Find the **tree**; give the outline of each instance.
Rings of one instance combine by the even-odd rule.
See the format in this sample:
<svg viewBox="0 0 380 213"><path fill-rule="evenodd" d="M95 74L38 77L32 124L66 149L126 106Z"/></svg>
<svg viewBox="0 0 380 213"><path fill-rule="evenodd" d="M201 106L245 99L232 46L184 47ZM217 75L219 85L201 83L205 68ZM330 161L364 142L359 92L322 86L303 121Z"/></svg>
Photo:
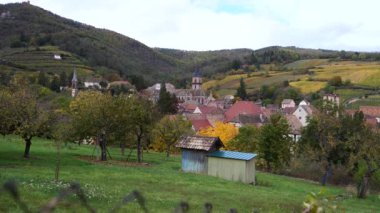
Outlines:
<svg viewBox="0 0 380 213"><path fill-rule="evenodd" d="M307 126L302 130L302 134L301 139L299 142L300 147L299 151L307 156L313 160L318 162L323 165L324 170L324 174L321 180L322 185L326 185L327 179L332 173L332 166L337 160L335 156L334 156L337 151L337 147L340 142L336 139L339 131L338 120L333 116L321 114L310 119Z"/></svg>
<svg viewBox="0 0 380 213"><path fill-rule="evenodd" d="M292 144L291 143L291 139L289 136L289 126L285 118L279 114L275 114L270 117L270 122L264 125L261 129L261 133L258 146L259 154L266 162L267 169L270 170L274 169L279 168L283 165L289 163L291 155Z"/></svg>
<svg viewBox="0 0 380 213"><path fill-rule="evenodd" d="M236 137L238 133L238 129L233 125L228 123L218 122L215 125L215 127L210 127L206 129L201 129L199 132L200 135L205 136L215 137L219 137L226 147L228 148L229 144L228 146L229 141Z"/></svg>
<svg viewBox="0 0 380 213"><path fill-rule="evenodd" d="M38 77L38 84L39 84L45 87L48 87L49 84L48 79L43 71L40 71Z"/></svg>
<svg viewBox="0 0 380 213"><path fill-rule="evenodd" d="M60 92L60 81L59 77L55 75L50 83L50 88L51 90L56 92Z"/></svg>
<svg viewBox="0 0 380 213"><path fill-rule="evenodd" d="M129 99L130 101L129 115L130 121L130 129L135 136L137 144L137 159L139 163L142 162L142 158L143 140L144 138L147 139L150 133L152 126L154 120L153 109L151 102L146 100L134 97L133 97Z"/></svg>
<svg viewBox="0 0 380 213"><path fill-rule="evenodd" d="M156 124L153 130L154 140L153 147L158 151L165 150L168 158L172 148L175 143L183 136L192 132L191 126L190 122L186 120L181 116L165 116Z"/></svg>
<svg viewBox="0 0 380 213"><path fill-rule="evenodd" d="M337 86L342 86L343 82L342 84L342 78L339 76L335 76L331 78L328 82L329 85L332 86L339 87Z"/></svg>
<svg viewBox="0 0 380 213"><path fill-rule="evenodd" d="M63 87L69 86L69 81L71 80L69 80L65 71L62 71L60 74L59 81L60 79L60 81L59 85Z"/></svg>
<svg viewBox="0 0 380 213"><path fill-rule="evenodd" d="M233 139L228 143L228 147L226 147L227 149L245 152L257 152L258 150L259 141L260 133L260 129L254 126L247 125L242 127L239 130L239 134Z"/></svg>
<svg viewBox="0 0 380 213"><path fill-rule="evenodd" d="M175 114L178 110L178 102L176 97L173 93L172 96L166 89L165 83L162 83L160 88L159 99L157 103L157 104L159 111L163 114Z"/></svg>
<svg viewBox="0 0 380 213"><path fill-rule="evenodd" d="M129 128L129 111L130 105L128 99L124 97L113 97L108 94L104 94L94 91L87 91L79 94L70 104L70 112L73 128L73 134L77 140L90 139L90 138L95 139L98 141L101 151L101 160L103 161L107 160L107 143L112 142L110 139L121 131L123 132L127 132Z"/></svg>
<svg viewBox="0 0 380 213"><path fill-rule="evenodd" d="M233 60L231 64L231 68L235 70L240 69L242 63L241 62L239 59L234 59L236 60Z"/></svg>
<svg viewBox="0 0 380 213"><path fill-rule="evenodd" d="M245 83L243 78L241 78L240 81L240 85L238 89L237 90L236 96L240 97L240 99L245 100L247 99L247 95Z"/></svg>
<svg viewBox="0 0 380 213"><path fill-rule="evenodd" d="M50 133L50 127L53 120L53 114L49 106L45 103L38 102L37 96L31 88L24 88L14 91L1 91L1 102L0 106L1 116L0 126L2 135L12 133L20 136L25 142L24 158L30 158L30 148L32 144L32 138L36 136L43 136Z"/></svg>
<svg viewBox="0 0 380 213"><path fill-rule="evenodd" d="M349 147L351 151L349 159L349 163L350 167L354 173L357 184L357 196L360 198L365 198L369 189L371 183L375 178L375 174L380 172L380 135L378 130L374 130L369 127L364 125L364 122L361 122L362 125L358 126L356 131L354 131L348 141ZM364 121L362 112L356 112L352 118L353 122L352 123Z"/></svg>

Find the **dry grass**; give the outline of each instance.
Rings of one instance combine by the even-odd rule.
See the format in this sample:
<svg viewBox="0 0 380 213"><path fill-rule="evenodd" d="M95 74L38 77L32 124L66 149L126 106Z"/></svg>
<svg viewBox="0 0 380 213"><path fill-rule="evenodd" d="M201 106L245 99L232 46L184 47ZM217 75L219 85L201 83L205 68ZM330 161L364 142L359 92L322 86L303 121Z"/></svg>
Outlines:
<svg viewBox="0 0 380 213"><path fill-rule="evenodd" d="M285 65L285 68L292 69L302 69L311 68L313 67L322 65L328 63L329 60L327 59L308 59L304 60L299 60Z"/></svg>
<svg viewBox="0 0 380 213"><path fill-rule="evenodd" d="M299 89L302 92L300 93L306 94L319 91L320 90L326 86L327 84L326 82L314 81L297 81L295 82L291 82L290 85L295 88Z"/></svg>
<svg viewBox="0 0 380 213"><path fill-rule="evenodd" d="M380 64L376 62L360 62L346 61L344 62L337 62L331 63L327 65L320 66L314 69L315 74L314 78L321 80L328 80L335 76L341 76L343 80L350 80L352 83L362 85L375 87L380 86Z"/></svg>

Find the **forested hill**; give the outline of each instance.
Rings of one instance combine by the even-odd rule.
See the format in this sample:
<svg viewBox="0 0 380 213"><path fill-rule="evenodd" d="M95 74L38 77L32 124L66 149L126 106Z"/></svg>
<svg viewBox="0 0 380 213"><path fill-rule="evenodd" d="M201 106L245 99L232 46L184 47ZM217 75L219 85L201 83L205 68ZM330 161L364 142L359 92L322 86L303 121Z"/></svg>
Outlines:
<svg viewBox="0 0 380 213"><path fill-rule="evenodd" d="M104 29L100 29L68 19L61 17L41 8L25 3L0 5L0 51L1 63L28 70L48 71L52 72L58 69L64 71L61 66L55 70L53 62L49 64L50 69L38 65L47 63L38 61L38 56L47 50L58 52L62 51L76 63L66 64L68 72L73 69L71 65L80 66L90 69L95 73L114 72L122 76L141 75L148 81L166 80L171 81L190 77L194 67L205 68L205 74L211 75L216 72L227 70L234 59L242 60L250 55L252 51L247 49L243 50L232 50L197 52L150 48L142 43L123 35ZM172 52L190 54L190 57L179 57Z"/></svg>
<svg viewBox="0 0 380 213"><path fill-rule="evenodd" d="M56 46L61 50L71 53L80 58L83 63L93 68L100 67L105 67L123 74L136 74L140 73L152 79L162 78L170 73L177 71L181 64L178 60L173 59L158 52L135 40L117 33L104 29L100 29L61 17L43 9L26 3L17 4L12 4L0 5L0 48L3 49L11 47L14 48L30 47L51 46Z"/></svg>
<svg viewBox="0 0 380 213"><path fill-rule="evenodd" d="M163 80L184 85L187 83L180 80L189 79L193 68L198 67L206 77L210 77L217 73L225 72L237 65L250 64L266 64L271 63L284 64L301 59L322 58L343 59L360 58L360 53L339 51L304 49L293 47L285 47L273 46L254 51L250 49L241 49L210 51L188 51L159 48L150 48L142 43L121 34L104 29L100 29L68 19L61 17L41 8L25 3L0 5L0 71L17 72L43 71L50 74L71 73L74 66L78 68L80 77L103 77L112 73L124 78L132 76L140 76L145 79L146 85ZM63 56L61 61L53 60L52 55L58 53ZM376 55L367 54L365 59Z"/></svg>

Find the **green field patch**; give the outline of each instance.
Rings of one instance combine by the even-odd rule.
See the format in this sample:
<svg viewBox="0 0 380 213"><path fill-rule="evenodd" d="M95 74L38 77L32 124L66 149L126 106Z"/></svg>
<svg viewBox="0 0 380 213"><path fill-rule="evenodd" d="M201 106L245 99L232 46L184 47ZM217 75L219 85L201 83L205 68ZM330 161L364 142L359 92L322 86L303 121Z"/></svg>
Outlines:
<svg viewBox="0 0 380 213"><path fill-rule="evenodd" d="M302 204L307 194L325 189L327 196L340 196L345 197L340 207L350 212L380 212L379 197L373 194L366 199L358 199L353 196L348 196L346 191L343 187L329 186L323 187L313 182L261 172L257 172L257 178L259 185L254 186L199 174L185 173L181 171L181 156L177 155L166 158L164 153L144 152L144 162L150 166L138 166L125 163L127 156L122 156L118 147L108 147L113 159L107 163L95 163L82 160L81 158L91 159L96 152L93 146L68 144L61 149L61 164L59 182L54 182L54 173L57 160L56 149L53 141L37 139L33 139L33 144L31 148L31 158L27 160L22 158L24 144L19 137L0 137L0 184L12 178L18 183L22 200L33 210L38 210L42 205L47 203L52 197L57 195L58 190L65 188L73 181L80 183L83 189L89 204L100 212L106 212L119 203L128 194L134 190L138 190L146 200L146 205L150 212L173 212L182 200L189 203L191 212L202 212L204 203L209 202L213 204L213 212L227 212L231 208L235 208L240 212L251 212L254 208L263 212L302 212ZM57 208L57 212L82 212L86 210L79 203L78 198L71 197ZM8 194L2 193L0 197L0 212L12 212L20 210ZM120 212L142 212L137 203L133 202L121 208ZM136 161L135 149L128 161L132 163Z"/></svg>
<svg viewBox="0 0 380 213"><path fill-rule="evenodd" d="M359 98L365 95L366 94L370 93L371 91L360 89L339 89L334 92L339 95L342 103L350 99L355 98Z"/></svg>
<svg viewBox="0 0 380 213"><path fill-rule="evenodd" d="M380 106L380 95L371 95L366 98L362 98L357 101L353 103L348 105L347 108L355 109L359 109L360 106Z"/></svg>

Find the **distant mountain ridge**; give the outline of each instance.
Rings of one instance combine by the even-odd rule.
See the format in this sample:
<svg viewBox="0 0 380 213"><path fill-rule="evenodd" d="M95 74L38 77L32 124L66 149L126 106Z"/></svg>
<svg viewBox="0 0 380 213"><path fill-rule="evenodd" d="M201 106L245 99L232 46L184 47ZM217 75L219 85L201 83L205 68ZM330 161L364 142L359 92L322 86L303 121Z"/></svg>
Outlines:
<svg viewBox="0 0 380 213"><path fill-rule="evenodd" d="M261 59L260 63L289 63L300 59L319 58L336 58L342 53L338 51L305 49L293 47L282 47L276 46L259 49L254 51L250 49L240 49L209 51L188 51L160 48L151 48L138 41L110 30L100 29L65 18L59 16L41 8L26 3L0 4L0 64L8 69L13 69L29 71L64 72L70 72L73 66L83 67L83 75L103 75L107 73L116 73L121 76L135 75L144 77L150 83L165 81L172 82L190 78L192 70L196 67L201 69L203 75L210 77L217 73L228 71L231 67L231 63L237 60L243 64L254 64L257 57ZM45 61L46 56L55 52L60 52L66 56L67 63L59 62L53 60Z"/></svg>

